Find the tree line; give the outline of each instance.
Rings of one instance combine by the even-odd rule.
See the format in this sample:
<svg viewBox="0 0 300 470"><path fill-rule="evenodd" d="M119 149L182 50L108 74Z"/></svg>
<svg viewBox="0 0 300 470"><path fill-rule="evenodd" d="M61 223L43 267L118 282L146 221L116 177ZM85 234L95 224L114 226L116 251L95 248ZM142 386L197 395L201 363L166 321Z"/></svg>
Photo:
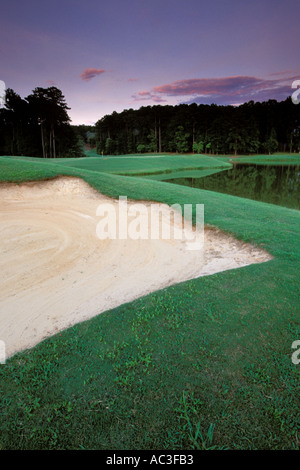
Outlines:
<svg viewBox="0 0 300 470"><path fill-rule="evenodd" d="M126 109L120 113L114 112L98 120L95 126L71 126L66 102L61 90L53 86L48 88L36 87L24 100L12 89L6 89L5 107L0 109L0 155L20 155L49 158L62 157L82 157L86 148L96 148L98 154L115 155L143 153L161 153L165 152L223 154L246 154L284 152L300 152L300 105L295 105L290 98L280 102L270 100L262 103L251 101L239 106L206 105L202 104L158 105L142 107L138 110Z"/></svg>
<svg viewBox="0 0 300 470"><path fill-rule="evenodd" d="M295 105L289 97L285 101L279 102L272 100L265 102L257 102L251 101L239 106L227 106L195 104L182 104L174 106L168 105L164 106L160 105L142 107L138 110L131 109L105 116L95 124L95 137L97 153L101 153L113 155L152 152L150 153L173 152L183 153L187 152L215 154L246 154L265 153L270 154L278 151L287 152L300 152L300 106Z"/></svg>
<svg viewBox="0 0 300 470"><path fill-rule="evenodd" d="M6 91L5 102L5 106L0 109L0 155L22 155L26 156L50 158L63 157L79 157L84 156L84 140L75 127L70 125L70 118L68 114L69 109L61 90L53 86L48 88L36 87L29 96L23 99L13 90L9 88Z"/></svg>

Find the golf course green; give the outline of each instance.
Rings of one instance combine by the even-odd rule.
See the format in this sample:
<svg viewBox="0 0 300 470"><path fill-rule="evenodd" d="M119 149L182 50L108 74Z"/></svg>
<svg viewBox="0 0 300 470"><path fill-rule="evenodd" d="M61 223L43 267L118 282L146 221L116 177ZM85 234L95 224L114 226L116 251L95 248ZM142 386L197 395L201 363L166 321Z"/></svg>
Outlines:
<svg viewBox="0 0 300 470"><path fill-rule="evenodd" d="M156 201L168 204L204 204L204 223L216 227L240 240L261 247L273 256L273 260L199 278L166 288L104 313L48 338L34 348L18 353L0 365L0 411L1 415L0 450L59 449L136 450L151 449L242 450L255 449L276 450L299 449L299 385L300 363L292 360L294 342L300 339L300 211L235 196L169 183L168 179L183 177L201 177L224 171L232 166L231 158L202 155L99 156L93 155L78 159L49 159L21 157L0 157L0 182L17 182L52 179L60 175L80 177L99 192L115 198L126 195L129 199ZM236 158L240 163L299 164L299 155L274 155Z"/></svg>

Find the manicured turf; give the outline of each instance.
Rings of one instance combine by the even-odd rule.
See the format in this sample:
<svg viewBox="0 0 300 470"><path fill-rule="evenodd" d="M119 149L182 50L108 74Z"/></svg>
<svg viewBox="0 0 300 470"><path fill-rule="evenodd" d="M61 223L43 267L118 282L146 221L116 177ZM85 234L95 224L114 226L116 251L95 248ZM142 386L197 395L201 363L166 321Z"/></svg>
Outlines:
<svg viewBox="0 0 300 470"><path fill-rule="evenodd" d="M18 354L0 366L1 386L1 399L0 449L222 449L295 449L299 447L299 380L300 366L292 363L292 343L300 337L299 279L300 269L300 212L293 210L227 195L142 178L103 173L84 168L64 166L63 162L37 162L0 158L0 180L13 180L50 178L62 173L81 177L98 190L114 197L125 194L129 198L161 201L169 204L204 203L206 223L217 226L243 240L262 246L275 257L272 261L197 279L165 289L110 311L49 338L31 350Z"/></svg>
<svg viewBox="0 0 300 470"><path fill-rule="evenodd" d="M6 161L2 162L3 166L2 178L6 177L10 179L15 177L19 179L23 177L28 170L30 175L33 168L35 180L41 169L40 165L36 167L29 166L29 162L45 165L47 174L55 169L55 171L61 171L62 166L77 169L111 174L144 176L148 178L160 180L169 179L186 175L206 176L232 167L231 163L219 161L212 157L208 157L203 155L169 155L137 156L129 155L131 156L110 157L70 158L71 159L63 158L50 161L40 158L16 157L0 157ZM17 160L22 171L15 171L15 161ZM26 166L20 162L25 162Z"/></svg>
<svg viewBox="0 0 300 470"><path fill-rule="evenodd" d="M272 155L266 155L244 156L235 157L227 158L229 157L219 158L225 161L235 163L241 163L263 165L300 165L300 154L274 154Z"/></svg>
<svg viewBox="0 0 300 470"><path fill-rule="evenodd" d="M212 157L200 155L190 155L184 156L178 155L166 156L148 156L140 157L136 156L118 157L101 157L81 159L80 160L72 159L72 161L63 161L62 164L66 166L100 172L128 175L153 175L165 172L171 173L171 171L194 170L218 168L223 169L233 166L225 162L220 162Z"/></svg>

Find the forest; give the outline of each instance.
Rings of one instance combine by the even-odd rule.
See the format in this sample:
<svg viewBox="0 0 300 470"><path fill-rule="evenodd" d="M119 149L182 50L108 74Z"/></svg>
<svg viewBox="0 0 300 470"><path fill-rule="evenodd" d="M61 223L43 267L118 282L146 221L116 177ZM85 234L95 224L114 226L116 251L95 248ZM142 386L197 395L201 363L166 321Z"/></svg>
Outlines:
<svg viewBox="0 0 300 470"><path fill-rule="evenodd" d="M24 100L12 89L6 90L5 106L0 109L0 155L15 155L50 158L60 157L73 158L86 156L84 149L94 147L99 155L115 155L143 153L161 153L234 154L271 154L275 152L300 152L300 106L295 105L290 97L283 101L270 100L262 103L251 101L239 106L223 106L214 104L208 105L194 103L190 104L144 106L137 110L126 109L119 113L115 112L98 120L94 126L80 125L72 125L68 112L69 108L61 91L54 86L47 88L36 87Z"/></svg>
<svg viewBox="0 0 300 470"><path fill-rule="evenodd" d="M0 155L10 155L51 158L60 157L80 157L84 156L84 142L80 134L75 127L70 124L70 118L68 114L69 108L61 91L54 86L47 88L36 87L32 93L23 99L14 90L7 88L5 96L5 106L0 109Z"/></svg>
<svg viewBox="0 0 300 470"><path fill-rule="evenodd" d="M289 97L285 101L279 102L273 99L263 103L251 101L239 106L227 106L196 104L181 104L174 106L163 106L159 105L142 107L138 110L129 109L120 113L114 112L110 115L106 115L96 123L96 140L97 152L112 155L150 152L155 153L168 152L183 153L232 154L252 154L261 153L270 154L278 151L291 153L300 151L300 106L295 105Z"/></svg>

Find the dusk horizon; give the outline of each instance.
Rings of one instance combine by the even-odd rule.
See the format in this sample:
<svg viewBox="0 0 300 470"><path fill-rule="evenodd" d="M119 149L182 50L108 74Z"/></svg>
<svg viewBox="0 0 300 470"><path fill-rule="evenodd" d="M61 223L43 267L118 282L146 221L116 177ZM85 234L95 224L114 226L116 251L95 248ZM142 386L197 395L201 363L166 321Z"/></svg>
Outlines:
<svg viewBox="0 0 300 470"><path fill-rule="evenodd" d="M297 52L299 3L295 0L281 1L253 1L250 5L236 0L225 2L214 0L208 5L201 1L155 0L149 4L145 2L112 0L109 4L88 0L83 4L77 1L52 2L50 10L46 2L26 1L20 4L13 0L5 8L4 16L0 19L1 59L0 79L23 98L30 94L34 88L55 86L61 90L70 109L71 124L77 125L81 124L92 125L106 115L128 109L138 109L143 106L191 104L239 105L249 101L260 102L271 99L282 101L292 95L292 82L300 78L300 69L296 63Z"/></svg>

